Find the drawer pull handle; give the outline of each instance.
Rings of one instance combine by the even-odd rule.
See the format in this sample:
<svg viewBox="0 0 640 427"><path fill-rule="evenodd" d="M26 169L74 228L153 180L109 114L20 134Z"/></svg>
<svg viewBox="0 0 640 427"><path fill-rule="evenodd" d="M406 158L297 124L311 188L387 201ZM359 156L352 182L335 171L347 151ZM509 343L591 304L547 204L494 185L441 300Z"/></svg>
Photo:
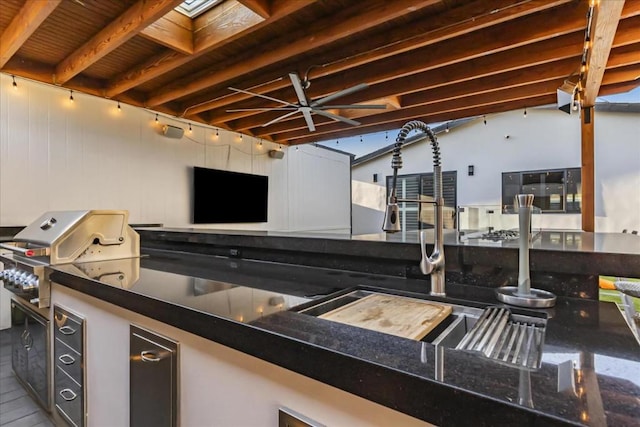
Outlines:
<svg viewBox="0 0 640 427"><path fill-rule="evenodd" d="M75 362L75 358L68 354L64 354L60 356L59 357L59 361L65 365L70 365L74 363Z"/></svg>
<svg viewBox="0 0 640 427"><path fill-rule="evenodd" d="M65 401L70 401L74 400L77 396L77 394L70 389L69 388L65 388L60 391L59 394Z"/></svg>
<svg viewBox="0 0 640 427"><path fill-rule="evenodd" d="M71 335L75 333L76 331L77 330L69 326L62 326L64 327L60 327L59 330L62 334L67 335Z"/></svg>
<svg viewBox="0 0 640 427"><path fill-rule="evenodd" d="M144 362L158 362L162 359L161 358L157 356L154 352L150 351L142 351L140 354L141 360Z"/></svg>

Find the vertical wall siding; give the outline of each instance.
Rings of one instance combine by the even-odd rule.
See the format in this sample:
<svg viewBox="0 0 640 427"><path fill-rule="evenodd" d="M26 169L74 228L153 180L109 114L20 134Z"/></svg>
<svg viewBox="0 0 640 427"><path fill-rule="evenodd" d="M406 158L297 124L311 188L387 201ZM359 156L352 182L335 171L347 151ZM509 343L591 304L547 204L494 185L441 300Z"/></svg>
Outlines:
<svg viewBox="0 0 640 427"><path fill-rule="evenodd" d="M128 209L131 223L160 223L173 227L191 227L191 167L198 166L265 175L269 176L269 222L256 224L197 225L202 228L277 230L336 230L349 231L350 221L350 158L346 155L310 146L302 146L295 150L283 146L285 159L271 159L267 150L278 149L279 145L230 132L213 128L192 124L193 133L188 133L188 124L160 115L159 122L181 127L186 131L182 139L170 139L161 134L159 125L155 123L155 113L123 104L121 112L117 110L115 102L74 92L74 103L69 102L69 92L60 88L18 79L18 90L12 90L10 76L0 74L0 226L25 225L47 210L96 209ZM301 167L297 163L303 154L308 167ZM328 206L336 206L319 214L317 210ZM221 207L234 201L220 200ZM212 187L210 196L215 198L216 192Z"/></svg>

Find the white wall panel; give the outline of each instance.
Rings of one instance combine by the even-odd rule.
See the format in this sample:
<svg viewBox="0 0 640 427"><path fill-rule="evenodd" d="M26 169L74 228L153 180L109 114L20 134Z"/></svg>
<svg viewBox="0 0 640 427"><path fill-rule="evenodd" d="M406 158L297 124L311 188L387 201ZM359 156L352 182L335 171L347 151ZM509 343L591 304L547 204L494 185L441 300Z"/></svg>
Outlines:
<svg viewBox="0 0 640 427"><path fill-rule="evenodd" d="M114 101L74 92L74 103L69 102L69 92L56 87L18 79L18 90L11 89L11 76L0 74L0 226L28 224L46 210L91 209L128 209L131 223L161 223L173 227L191 227L192 166L197 166L265 175L269 176L269 223L198 225L199 228L278 230L340 228L348 231L350 222L349 183L349 156L313 147L314 152L326 151L331 154L313 156L312 167L297 168L290 154L292 149L282 148L286 154L283 160L269 158L267 150L280 148L276 144L220 129L217 136L215 128L193 124L191 134L186 122L159 115L159 123L155 123L155 113L123 104L119 111ZM186 132L181 139L166 138L161 132L162 123L182 127ZM291 208L294 204L298 218L293 229L289 219ZM318 208L332 207L327 215L318 215ZM314 193L312 202L296 200Z"/></svg>

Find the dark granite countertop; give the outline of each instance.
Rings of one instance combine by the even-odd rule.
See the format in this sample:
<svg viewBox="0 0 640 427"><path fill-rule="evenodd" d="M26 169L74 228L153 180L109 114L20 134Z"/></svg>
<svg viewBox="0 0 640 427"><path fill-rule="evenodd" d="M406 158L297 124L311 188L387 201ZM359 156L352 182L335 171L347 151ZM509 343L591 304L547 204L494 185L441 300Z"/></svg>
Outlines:
<svg viewBox="0 0 640 427"><path fill-rule="evenodd" d="M548 317L541 369L526 371L489 360L476 353L451 349L332 322L288 309L325 294L355 287L386 289L399 295L427 298L428 281L403 277L307 266L144 248L145 256L128 265L114 265L114 261L54 267L51 279L63 285L222 344L426 421L440 425L476 425L594 425L637 426L640 416L640 347L615 304L581 299L560 297L555 308L535 314ZM482 307L496 304L493 289L447 283L447 301ZM109 271L131 272L128 280ZM189 234L182 237L202 239L201 235Z"/></svg>

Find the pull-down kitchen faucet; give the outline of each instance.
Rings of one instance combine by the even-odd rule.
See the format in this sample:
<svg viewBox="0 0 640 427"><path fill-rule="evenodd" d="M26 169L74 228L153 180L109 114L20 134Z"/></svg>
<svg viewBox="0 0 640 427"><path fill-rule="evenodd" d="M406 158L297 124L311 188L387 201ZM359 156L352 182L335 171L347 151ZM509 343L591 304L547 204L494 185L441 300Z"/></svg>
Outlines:
<svg viewBox="0 0 640 427"><path fill-rule="evenodd" d="M426 230L420 230L420 240L421 254L420 269L423 274L431 276L431 295L438 296L445 296L445 265L443 235L443 205L442 176L439 146L435 135L425 123L416 120L406 123L401 129L396 139L392 160L393 176L391 190L385 214L383 231L394 233L401 230L398 202L433 203L435 208L434 235L434 248L431 256L426 256ZM431 142L433 152L434 176L434 202L424 200L400 199L396 198L396 186L398 169L402 168L401 148L411 130L419 130L425 133Z"/></svg>

